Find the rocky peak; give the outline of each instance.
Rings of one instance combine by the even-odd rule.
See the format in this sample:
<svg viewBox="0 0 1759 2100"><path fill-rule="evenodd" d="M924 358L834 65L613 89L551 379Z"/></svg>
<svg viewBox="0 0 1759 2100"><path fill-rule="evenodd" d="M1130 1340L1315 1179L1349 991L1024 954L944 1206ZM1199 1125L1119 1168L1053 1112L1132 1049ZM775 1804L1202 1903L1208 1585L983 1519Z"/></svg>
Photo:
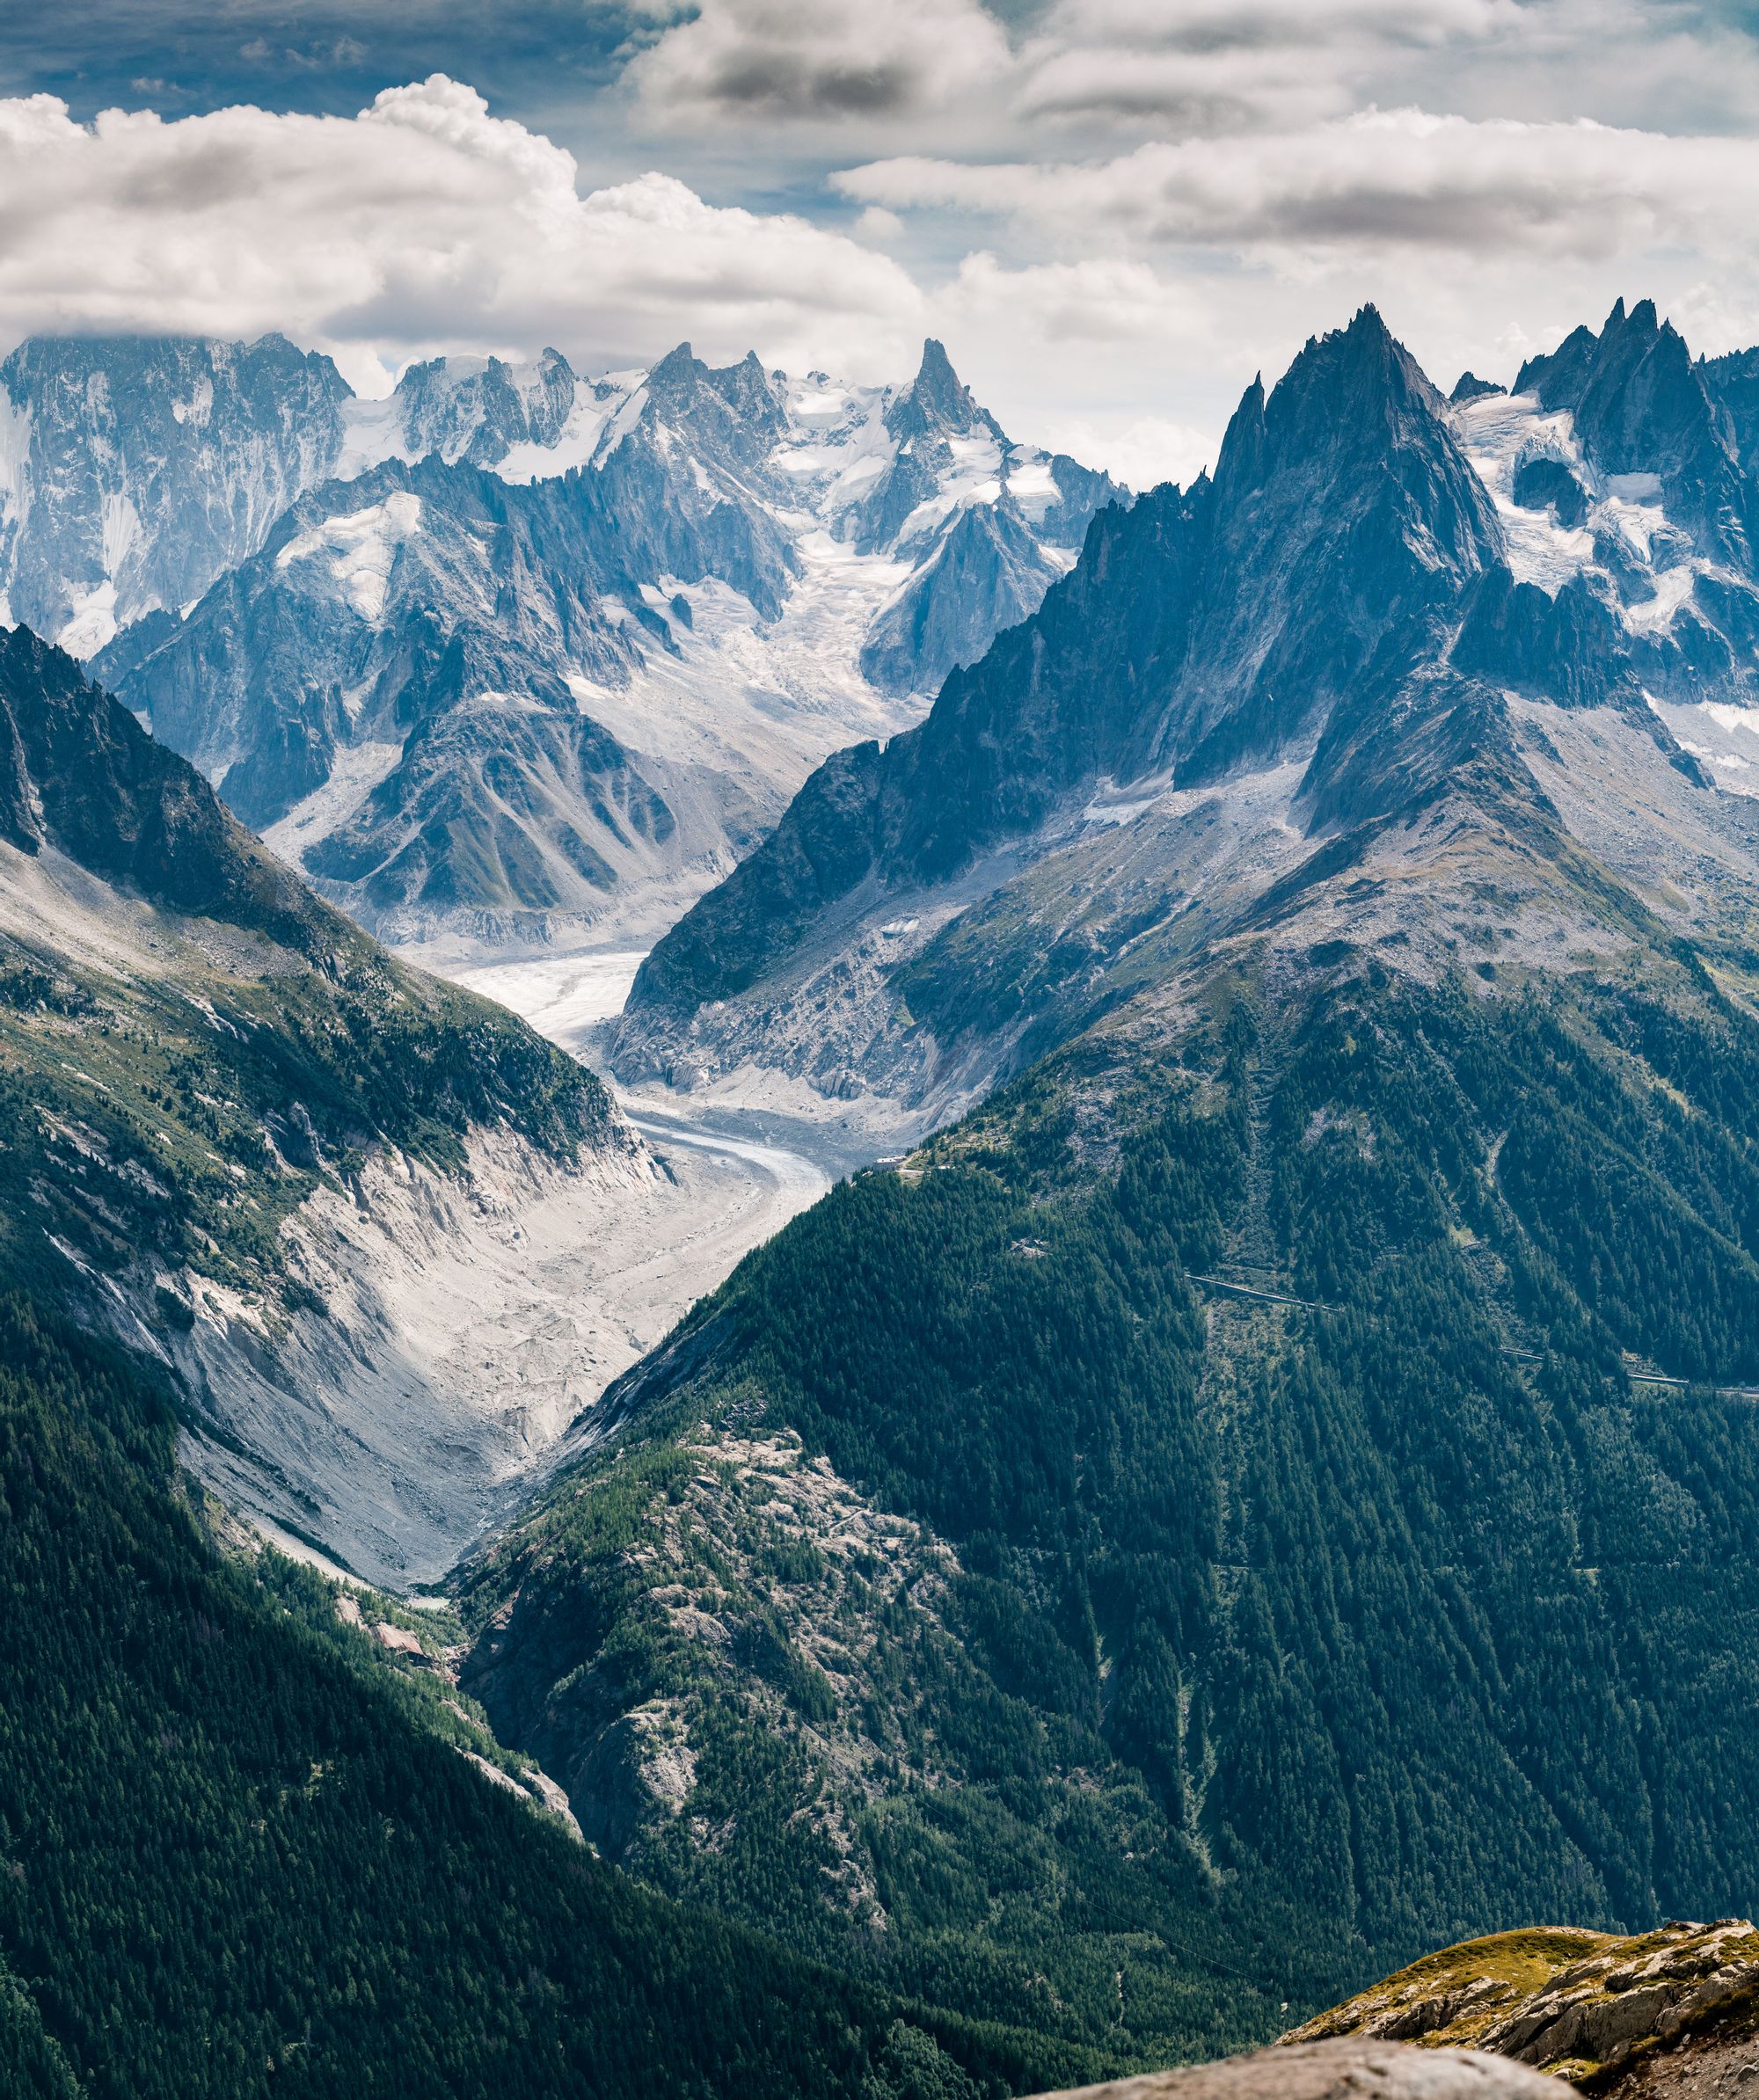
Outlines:
<svg viewBox="0 0 1759 2100"><path fill-rule="evenodd" d="M1507 390L1498 383L1485 380L1471 371L1462 372L1449 397L1449 405L1456 405L1476 399L1506 393Z"/></svg>
<svg viewBox="0 0 1759 2100"><path fill-rule="evenodd" d="M1255 374L1229 420L1218 453L1215 478L1223 480L1257 479L1261 473L1266 448L1266 394L1261 374Z"/></svg>
<svg viewBox="0 0 1759 2100"><path fill-rule="evenodd" d="M1682 337L1646 298L1627 311L1621 298L1597 336L1579 328L1552 354L1525 362L1516 380L1516 392L1534 391L1545 409L1571 411L1578 441L1593 468L1607 478L1653 476L1669 515L1686 523L1707 551L1750 572L1755 529L1759 528L1754 492L1740 473L1736 422L1713 392L1704 366L1694 362Z"/></svg>
<svg viewBox="0 0 1759 2100"><path fill-rule="evenodd" d="M725 368L705 368L705 382L747 420L780 434L785 427L785 412L770 378L754 351L748 351L742 361Z"/></svg>
<svg viewBox="0 0 1759 2100"><path fill-rule="evenodd" d="M1208 503L1208 541L1191 602L1186 661L1152 755L1192 780L1209 777L1307 734L1350 687L1390 628L1441 605L1500 557L1502 536L1489 495L1447 430L1439 395L1370 305L1343 330L1310 339L1267 399L1259 379L1247 388L1223 443Z"/></svg>
<svg viewBox="0 0 1759 2100"><path fill-rule="evenodd" d="M411 365L398 383L396 397L405 449L414 458L434 453L451 462L493 466L513 445L529 442L547 446L556 443L573 407L579 382L565 356L548 347L529 364L514 364L492 355L486 358L440 358Z"/></svg>
<svg viewBox="0 0 1759 2100"><path fill-rule="evenodd" d="M1404 680L1392 670L1437 649L1437 625L1503 548L1492 499L1449 434L1435 391L1371 307L1345 329L1310 341L1269 397L1255 380L1235 412L1213 481L1154 491L1129 510L1100 513L1077 565L1026 622L1001 634L983 660L949 676L927 720L878 753L868 747L810 780L775 835L657 944L636 981L629 1009L688 1006L747 988L799 942L815 914L872 876L887 886L946 882L1002 842L1023 839L1100 777L1121 784L1171 773L1181 787L1214 782L1332 738L1333 804L1344 794L1342 751L1376 778L1348 781L1349 806L1383 806L1404 759L1397 739L1374 726L1400 702Z"/></svg>
<svg viewBox="0 0 1759 2100"><path fill-rule="evenodd" d="M952 668L977 661L994 636L1031 615L1058 572L1011 504L973 502L958 508L935 551L876 618L858 659L863 674L883 692L936 691Z"/></svg>
<svg viewBox="0 0 1759 2100"><path fill-rule="evenodd" d="M1361 483L1395 481L1428 507L1420 529L1432 559L1444 556L1466 572L1474 572L1499 544L1493 511L1441 416L1442 398L1372 306L1365 306L1347 328L1310 339L1267 398L1259 377L1245 390L1220 448L1215 479L1219 516L1250 504L1280 485L1332 513L1363 492Z"/></svg>
<svg viewBox="0 0 1759 2100"><path fill-rule="evenodd" d="M1309 339L1263 406L1265 431L1274 461L1339 450L1378 450L1389 442L1433 445L1443 428L1439 415L1440 396L1406 350L1391 336L1376 308L1365 304L1345 329Z"/></svg>
<svg viewBox="0 0 1759 2100"><path fill-rule="evenodd" d="M786 425L769 376L754 351L733 365L715 368L696 356L689 341L679 344L652 367L646 381L651 397L666 407L697 407L704 392L739 412L781 431Z"/></svg>
<svg viewBox="0 0 1759 2100"><path fill-rule="evenodd" d="M697 357L687 341L663 357L647 374L648 414L674 427L687 427L691 445L708 459L719 459L747 474L763 470L770 450L787 433L785 408L754 352L735 365L713 368Z"/></svg>
<svg viewBox="0 0 1759 2100"><path fill-rule="evenodd" d="M931 337L926 340L916 376L887 411L886 427L901 445L925 437L989 437L1005 448L1008 441L994 418L977 401L956 373L942 344Z"/></svg>

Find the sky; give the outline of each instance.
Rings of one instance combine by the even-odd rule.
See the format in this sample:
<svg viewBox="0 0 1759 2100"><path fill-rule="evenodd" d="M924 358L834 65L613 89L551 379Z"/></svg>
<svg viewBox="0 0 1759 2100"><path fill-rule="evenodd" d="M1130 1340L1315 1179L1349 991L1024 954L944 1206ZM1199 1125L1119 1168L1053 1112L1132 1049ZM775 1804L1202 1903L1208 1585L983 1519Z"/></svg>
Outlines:
<svg viewBox="0 0 1759 2100"><path fill-rule="evenodd" d="M247 339L273 328L332 355L361 391L383 392L411 358L463 351L527 355L551 343L588 373L648 363L682 339L716 362L755 348L767 365L871 382L905 377L931 333L1012 436L1068 449L1140 486L1205 464L1242 387L1371 299L1444 390L1466 367L1497 380L1614 303L1650 295L1705 354L1759 343L1759 0L0 0L0 346L36 332L193 332Z"/></svg>

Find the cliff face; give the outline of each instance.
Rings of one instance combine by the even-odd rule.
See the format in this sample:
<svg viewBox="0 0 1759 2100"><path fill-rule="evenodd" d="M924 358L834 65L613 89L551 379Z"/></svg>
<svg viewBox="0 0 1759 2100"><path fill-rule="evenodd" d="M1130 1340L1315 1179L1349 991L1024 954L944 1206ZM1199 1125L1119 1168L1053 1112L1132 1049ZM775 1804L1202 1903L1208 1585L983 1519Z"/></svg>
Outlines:
<svg viewBox="0 0 1759 2100"><path fill-rule="evenodd" d="M125 624L156 609L186 604L260 544L276 517L304 490L332 471L342 448L350 390L327 356L303 353L278 334L248 345L197 339L32 338L0 365L0 594L15 618L89 656Z"/></svg>

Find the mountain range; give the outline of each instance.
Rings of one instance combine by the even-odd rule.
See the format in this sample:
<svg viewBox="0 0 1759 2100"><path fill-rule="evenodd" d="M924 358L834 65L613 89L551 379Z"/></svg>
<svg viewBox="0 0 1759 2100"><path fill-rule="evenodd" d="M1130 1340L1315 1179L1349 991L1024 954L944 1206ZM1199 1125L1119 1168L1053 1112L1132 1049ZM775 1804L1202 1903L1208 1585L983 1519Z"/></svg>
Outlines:
<svg viewBox="0 0 1759 2100"><path fill-rule="evenodd" d="M0 367L9 414L0 469L0 580L12 616L93 661L95 674L215 783L230 805L362 922L400 939L650 938L762 835L810 765L852 735L901 726L946 673L1028 611L1071 560L1091 514L1124 492L1067 457L1011 443L931 342L908 387L858 388L765 372L754 358L716 370L681 346L650 369L586 382L553 350L531 363L448 359L411 367L385 401L356 399L329 361L270 336L251 346L193 340L33 339Z"/></svg>
<svg viewBox="0 0 1759 2100"><path fill-rule="evenodd" d="M1752 486L1726 366L1702 365L1644 303L1494 387L1436 390L1370 309L1243 397L1212 474L1097 518L1075 570L904 734L828 760L765 843L653 950L611 1038L620 1072L717 1098L852 1103L906 1145L759 1251L605 1403L618 1432L475 1566L463 1591L481 1633L464 1680L558 1774L597 1841L662 1888L719 1899L806 1948L875 1946L927 1994L1169 2055L1195 2023L1214 2045L1268 1999L1313 2000L1445 1941L1543 1914L1609 1931L1749 1909L1759 1773L1729 1721L1755 1697L1748 1637L1759 1507L1759 1199L1752 1105L1759 1054ZM764 1830L763 1860L732 1869L722 1833ZM764 1823L774 1794L813 1805L782 1831Z"/></svg>
<svg viewBox="0 0 1759 2100"><path fill-rule="evenodd" d="M1704 857L1743 858L1759 602L1749 534L1755 494L1734 410L1736 359L1704 366L1646 303L1522 368L1512 395L1481 384L1446 404L1369 310L1347 330L1310 343L1272 394L1247 390L1211 476L1100 517L1079 567L978 664L951 675L928 719L908 734L839 752L814 776L765 844L676 925L644 963L614 1049L620 1072L703 1085L753 1063L801 1098L868 1097L880 1127L935 1120L1182 959L1285 922L1310 932L1327 895L1337 934L1375 922L1439 965L1457 953L1459 900L1439 893L1428 856L1437 806L1479 782L1505 844L1548 811L1627 872L1660 853L1699 867L1682 924L1730 908ZM1669 806L1655 836L1635 835L1617 767L1636 767ZM1480 937L1486 955L1551 937L1520 923L1523 875ZM1414 900L1396 927L1365 901L1394 887ZM1576 766L1567 751L1585 737L1616 752ZM1404 862L1422 860L1421 903Z"/></svg>
<svg viewBox="0 0 1759 2100"><path fill-rule="evenodd" d="M1369 1982L1451 1943L1553 1919L1528 1982L1553 2009L1559 1966L1674 1918L1749 1913L1759 1870L1759 834L1753 361L1697 361L1651 305L1623 306L1513 376L1436 388L1370 307L1243 396L1211 473L1127 503L1007 446L931 346L911 389L875 398L674 354L637 384L569 390L559 362L414 375L400 408L338 412L359 470L304 488L186 611L142 609L96 660L120 701L23 629L0 651L0 1183L8 1277L0 1682L0 2038L46 2092L728 2090L979 2100L1249 2047L1343 2000L1325 2031L1383 2031ZM492 1343L420 1351L459 1260L542 1266L536 1221L647 1215L683 1165L625 1121L605 1085L503 1013L388 956L248 835L203 777L211 767L281 841L339 777L362 791L301 849L336 895L400 868L366 919L451 899L517 944L539 908L482 902L518 856L595 852L631 887L727 773L697 744L662 777L614 705L804 616L814 562L891 565L892 611L855 622L875 692L894 646L959 647L920 722L827 757L766 834L653 944L605 1047L620 1077L705 1119L736 1100L864 1119L877 1163L843 1180L591 1389L501 1383ZM1021 523L1075 559L982 644L958 616L998 575L1031 580ZM129 711L215 736L200 769ZM374 443L420 401L421 457ZM578 442L569 473L509 478Z"/></svg>

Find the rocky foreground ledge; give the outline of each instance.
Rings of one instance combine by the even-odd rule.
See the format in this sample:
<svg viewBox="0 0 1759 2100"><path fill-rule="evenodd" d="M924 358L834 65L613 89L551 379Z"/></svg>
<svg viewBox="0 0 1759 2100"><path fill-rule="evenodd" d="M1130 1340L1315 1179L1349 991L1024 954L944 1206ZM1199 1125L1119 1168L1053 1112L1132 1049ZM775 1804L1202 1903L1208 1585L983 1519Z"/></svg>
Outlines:
<svg viewBox="0 0 1759 2100"><path fill-rule="evenodd" d="M1244 2056L1100 2085L1046 2100L1539 2100L1570 2090L1618 2100L1759 2100L1759 1930L1747 1919L1706 1924L1676 1921L1632 1937L1568 1928L1522 1929L1484 1937L1434 1953L1288 2033L1274 2046Z"/></svg>
<svg viewBox="0 0 1759 2100"><path fill-rule="evenodd" d="M1427 2049L1395 2043L1354 2038L1277 2046L1239 2057L1095 2086L1046 2100L1563 2100L1567 2089L1556 2081L1502 2058L1460 2049Z"/></svg>
<svg viewBox="0 0 1759 2100"><path fill-rule="evenodd" d="M1631 1938L1571 1929L1536 1929L1491 1936L1434 1953L1291 2032L1279 2047L1289 2053L1345 2038L1476 2052L1528 2066L1583 2090L1617 2100L1653 2100L1689 2093L1716 2100L1726 2093L1759 2100L1759 1933L1749 1921L1730 1918L1709 1925L1678 1921Z"/></svg>

